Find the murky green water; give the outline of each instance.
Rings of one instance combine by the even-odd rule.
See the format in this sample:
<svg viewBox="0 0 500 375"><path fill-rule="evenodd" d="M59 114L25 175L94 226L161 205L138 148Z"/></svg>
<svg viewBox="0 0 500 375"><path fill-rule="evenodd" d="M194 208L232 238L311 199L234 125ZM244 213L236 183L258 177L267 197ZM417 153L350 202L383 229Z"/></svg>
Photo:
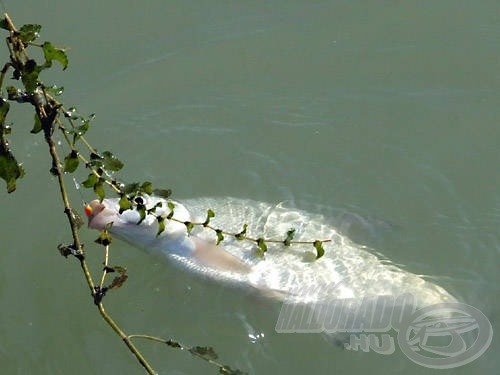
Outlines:
<svg viewBox="0 0 500 375"><path fill-rule="evenodd" d="M300 208L337 218L343 213L354 219L350 235L415 273L429 275L463 301L485 312L497 334L500 316L498 267L500 251L499 132L500 108L500 7L497 1L465 2L330 1L210 2L172 1L42 2L5 1L8 12L17 24L42 23L42 38L70 47L70 68L64 73L47 76L66 87L65 102L97 116L89 137L96 146L112 150L127 163L122 176L130 180L151 179L155 184L172 188L176 199L204 196L233 196L273 202L292 200ZM33 117L19 110L13 112L13 147L29 172L13 195L1 192L0 264L0 361L3 374L66 374L143 373L132 357L95 312L76 261L59 256L55 245L70 239L42 140L28 135ZM127 265L130 277L125 287L105 299L109 310L127 332L173 337L189 344L214 345L223 362L254 374L400 373L415 374L431 371L411 362L399 351L389 356L343 350L326 343L320 335L277 334L274 329L280 304L257 301L219 285L200 281L122 243L112 249L113 264ZM140 345L160 374L190 374L217 373L212 367L181 352L146 343ZM483 357L453 373L493 373L499 367L497 337ZM100 249L90 245L96 233L84 232L95 270L101 261Z"/></svg>

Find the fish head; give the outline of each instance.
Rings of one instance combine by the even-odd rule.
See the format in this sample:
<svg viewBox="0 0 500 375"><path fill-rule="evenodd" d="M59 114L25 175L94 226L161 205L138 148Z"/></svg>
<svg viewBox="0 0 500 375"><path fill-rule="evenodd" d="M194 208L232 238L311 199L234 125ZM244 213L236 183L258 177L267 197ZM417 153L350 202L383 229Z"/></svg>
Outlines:
<svg viewBox="0 0 500 375"><path fill-rule="evenodd" d="M85 205L84 210L86 215L88 219L88 226L93 229L101 230L105 228L106 226L119 220L119 215L117 210L111 205L110 205L108 200L104 199L102 202L98 200L94 200L89 203Z"/></svg>

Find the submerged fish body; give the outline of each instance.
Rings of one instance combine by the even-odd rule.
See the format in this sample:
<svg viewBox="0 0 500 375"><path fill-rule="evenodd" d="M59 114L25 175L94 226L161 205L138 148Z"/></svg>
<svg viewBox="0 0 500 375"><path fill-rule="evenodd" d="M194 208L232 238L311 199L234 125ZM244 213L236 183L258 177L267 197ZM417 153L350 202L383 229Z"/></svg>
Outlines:
<svg viewBox="0 0 500 375"><path fill-rule="evenodd" d="M419 276L406 271L382 259L365 247L357 245L341 234L321 215L311 214L301 210L249 200L230 198L210 198L188 199L181 203L172 201L175 205L173 217L177 221L166 219L170 211L166 200L152 196L143 197L147 209L161 203L154 212L165 218L165 230L157 237L158 225L156 217L150 213L139 225L140 216L136 210L129 210L119 215L118 199L104 199L102 203L94 200L90 205L91 211L87 212L90 228L102 229L111 222L110 232L130 243L147 251L163 254L175 264L187 270L209 278L256 290L265 295L289 302L310 303L341 299L358 300L371 297L411 294L420 306L443 302L455 302L454 297L441 287ZM281 243L267 243L268 248L263 258L259 255L254 242L242 240L226 235L224 241L216 246L217 236L213 230L196 225L188 236L184 222L204 222L209 208L215 211L216 215L210 222L210 226L234 233L242 232L243 224L247 224L246 233L247 237L283 240L290 229L295 229L294 241L332 240L323 244L325 255L315 260L315 248L310 244L296 244L286 247Z"/></svg>

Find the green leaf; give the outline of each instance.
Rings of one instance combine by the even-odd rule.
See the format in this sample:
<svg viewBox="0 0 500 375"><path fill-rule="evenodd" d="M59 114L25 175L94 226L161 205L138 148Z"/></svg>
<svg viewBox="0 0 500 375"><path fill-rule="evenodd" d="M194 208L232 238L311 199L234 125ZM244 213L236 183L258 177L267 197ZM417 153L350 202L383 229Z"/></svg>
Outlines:
<svg viewBox="0 0 500 375"><path fill-rule="evenodd" d="M71 107L66 111L64 112L64 116L72 120L76 120L82 117L76 112L76 108L75 107Z"/></svg>
<svg viewBox="0 0 500 375"><path fill-rule="evenodd" d="M170 189L154 189L153 192L153 194L159 197L166 198L170 197L170 196L172 192Z"/></svg>
<svg viewBox="0 0 500 375"><path fill-rule="evenodd" d="M217 240L216 245L219 245L224 239L224 237L221 229L216 229L215 232L217 236Z"/></svg>
<svg viewBox="0 0 500 375"><path fill-rule="evenodd" d="M317 240L315 241L314 241L313 245L315 248L317 252L316 259L318 259L322 257L323 256L325 251L324 250L322 246L322 241Z"/></svg>
<svg viewBox="0 0 500 375"><path fill-rule="evenodd" d="M207 216L204 222L203 221L203 226L206 227L209 223L211 218L215 217L215 214L213 210L209 209L208 208L207 215Z"/></svg>
<svg viewBox="0 0 500 375"><path fill-rule="evenodd" d="M127 270L126 267L122 266L114 266L112 267L113 271L114 272L118 272L120 274L125 274Z"/></svg>
<svg viewBox="0 0 500 375"><path fill-rule="evenodd" d="M91 173L88 176L87 180L83 181L82 184L85 188L93 188L97 182L98 181L98 177L95 174Z"/></svg>
<svg viewBox="0 0 500 375"><path fill-rule="evenodd" d="M267 250L267 246L263 237L257 239L257 245L262 252L263 253L265 253Z"/></svg>
<svg viewBox="0 0 500 375"><path fill-rule="evenodd" d="M193 223L189 221L185 221L184 224L186 227L187 233L189 236L191 232L194 227L194 224Z"/></svg>
<svg viewBox="0 0 500 375"><path fill-rule="evenodd" d="M87 118L81 120L81 125L68 132L69 134L73 134L73 145L75 145L76 141L88 131L93 114Z"/></svg>
<svg viewBox="0 0 500 375"><path fill-rule="evenodd" d="M108 151L104 151L102 155L103 166L110 171L118 171L123 168L123 163L118 159L110 152Z"/></svg>
<svg viewBox="0 0 500 375"><path fill-rule="evenodd" d="M72 150L64 159L64 172L68 173L72 173L78 168L79 162L78 154L76 150Z"/></svg>
<svg viewBox="0 0 500 375"><path fill-rule="evenodd" d="M4 16L0 21L0 28L10 31L9 24Z"/></svg>
<svg viewBox="0 0 500 375"><path fill-rule="evenodd" d="M183 348L178 342L170 339L169 339L165 341L165 344L171 347L176 348Z"/></svg>
<svg viewBox="0 0 500 375"><path fill-rule="evenodd" d="M94 184L93 189L96 194L99 198L100 201L102 201L105 197L104 183L104 179L100 178L98 178L97 182Z"/></svg>
<svg viewBox="0 0 500 375"><path fill-rule="evenodd" d="M137 204L137 205L136 209L140 216L140 220L137 222L137 226L138 224L139 226L146 217L146 206L143 204Z"/></svg>
<svg viewBox="0 0 500 375"><path fill-rule="evenodd" d="M265 253L260 247L256 247L255 250L255 254L256 252L257 257L262 258L262 259L265 258Z"/></svg>
<svg viewBox="0 0 500 375"><path fill-rule="evenodd" d="M285 246L290 246L291 242L293 239L295 232L295 228L294 230L293 228L288 231L287 232L287 236L285 240L283 242Z"/></svg>
<svg viewBox="0 0 500 375"><path fill-rule="evenodd" d="M35 134L39 133L42 129L42 124L39 115L36 113L35 112L34 119L34 126L32 130L30 132L34 134Z"/></svg>
<svg viewBox="0 0 500 375"><path fill-rule="evenodd" d="M242 231L236 234L235 237L238 240L243 240L246 236L247 224L244 224L243 227Z"/></svg>
<svg viewBox="0 0 500 375"><path fill-rule="evenodd" d="M65 257L66 258L70 255L74 253L74 250L71 245L58 244L58 250L60 251L61 255Z"/></svg>
<svg viewBox="0 0 500 375"><path fill-rule="evenodd" d="M53 85L49 87L45 87L45 91L50 94L54 96L61 96L64 91L64 87L62 86L59 87L55 85Z"/></svg>
<svg viewBox="0 0 500 375"><path fill-rule="evenodd" d="M127 269L123 266L104 266L103 269L106 273L113 273L117 272L120 274L125 274Z"/></svg>
<svg viewBox="0 0 500 375"><path fill-rule="evenodd" d="M11 152L3 146L3 142L0 142L0 161L0 178L6 181L7 187L7 192L12 193L16 188L16 181L24 176L25 172L21 165L17 161Z"/></svg>
<svg viewBox="0 0 500 375"><path fill-rule="evenodd" d="M108 288L111 289L115 289L121 287L125 282L128 278L128 275L124 274L114 278L112 282L109 286Z"/></svg>
<svg viewBox="0 0 500 375"><path fill-rule="evenodd" d="M52 60L58 61L62 66L64 71L68 67L68 58L66 54L63 49L57 48L53 46L50 42L44 42L42 47L46 61L46 66L49 67L52 65Z"/></svg>
<svg viewBox="0 0 500 375"><path fill-rule="evenodd" d="M78 126L76 129L77 135L80 136L84 135L88 130L90 125L90 118L82 121L82 125Z"/></svg>
<svg viewBox="0 0 500 375"><path fill-rule="evenodd" d="M22 66L21 75L21 79L23 83L28 94L33 94L38 86L38 76L40 72L41 68L36 64L35 60L30 59Z"/></svg>
<svg viewBox="0 0 500 375"><path fill-rule="evenodd" d="M26 91L20 90L13 86L10 85L6 87L6 88L8 99L8 100L13 101L15 101L19 103L33 103L34 101L35 96L31 96L26 93Z"/></svg>
<svg viewBox="0 0 500 375"><path fill-rule="evenodd" d="M9 101L10 100L18 100L18 99L20 96L20 91L16 88L13 86L7 86L6 89Z"/></svg>
<svg viewBox="0 0 500 375"><path fill-rule="evenodd" d="M107 228L106 228L100 232L99 236L95 241L95 242L104 246L108 246L112 241L112 237L109 232Z"/></svg>
<svg viewBox="0 0 500 375"><path fill-rule="evenodd" d="M119 266L115 266L114 265L113 270L119 273L119 276L116 276L113 280L111 284L109 285L108 289L115 289L121 287L128 278L128 276L126 273L126 268L124 267Z"/></svg>
<svg viewBox="0 0 500 375"><path fill-rule="evenodd" d="M41 25L35 24L27 24L22 26L19 30L19 37L22 41L22 42L26 44L35 40L38 38L40 30L41 30Z"/></svg>
<svg viewBox="0 0 500 375"><path fill-rule="evenodd" d="M158 207L162 207L162 202L159 202L155 204L152 208L148 209L147 210L147 214L155 214Z"/></svg>
<svg viewBox="0 0 500 375"><path fill-rule="evenodd" d="M93 152L90 155L90 162L92 166L98 167L102 167L110 171L118 171L123 168L123 163L118 159L109 151L104 151L101 155L97 153ZM135 183L129 185L125 187L128 191L123 191L127 194L135 193L139 192L139 183ZM81 129L86 131L85 127Z"/></svg>
<svg viewBox="0 0 500 375"><path fill-rule="evenodd" d="M215 360L219 357L218 356L212 347L206 347L196 346L189 349L189 351L193 354L195 354L200 356L208 360Z"/></svg>
<svg viewBox="0 0 500 375"><path fill-rule="evenodd" d="M8 141L5 137L6 134L10 133L10 128L5 124L5 120L10 107L9 103L0 98L0 177L7 183L7 192L10 193L16 190L16 181L24 176L24 170L20 164L19 164L10 150Z"/></svg>
<svg viewBox="0 0 500 375"><path fill-rule="evenodd" d="M140 191L149 195L151 195L153 191L152 187L152 183L148 181L146 181L141 185L140 190ZM123 164L122 165L123 167Z"/></svg>
<svg viewBox="0 0 500 375"><path fill-rule="evenodd" d="M119 202L119 208L120 206L119 213L121 214L125 211L132 208L132 204L131 202L125 194L123 194L120 199Z"/></svg>
<svg viewBox="0 0 500 375"><path fill-rule="evenodd" d="M157 216L158 226L158 230L156 236L159 236L165 229L165 221L163 217L159 216Z"/></svg>
<svg viewBox="0 0 500 375"><path fill-rule="evenodd" d="M173 202L169 202L167 203L169 210L170 208L170 213L168 214L166 218L169 219L171 219L172 218L174 214L174 210L175 206Z"/></svg>
<svg viewBox="0 0 500 375"><path fill-rule="evenodd" d="M10 107L10 105L5 99L1 98L0 99L0 119L1 133L2 137L5 133L5 123L6 117L9 111Z"/></svg>
<svg viewBox="0 0 500 375"><path fill-rule="evenodd" d="M139 183L130 183L128 184L127 184L123 187L122 192L125 194L136 194L138 191L140 186Z"/></svg>

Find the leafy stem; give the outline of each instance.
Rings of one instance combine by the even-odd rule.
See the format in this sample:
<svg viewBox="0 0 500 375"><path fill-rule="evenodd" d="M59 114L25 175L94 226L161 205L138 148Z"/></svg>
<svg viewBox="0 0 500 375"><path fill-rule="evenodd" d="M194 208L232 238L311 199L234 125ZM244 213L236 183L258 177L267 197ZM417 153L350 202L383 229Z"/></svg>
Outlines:
<svg viewBox="0 0 500 375"><path fill-rule="evenodd" d="M295 230L290 228L281 240L248 235L246 223L239 232L231 232L214 226L209 222L216 214L209 208L205 221L200 222L182 221L174 217L175 204L167 202L170 212L164 217L154 213L157 206L147 208L141 196L154 194L167 199L170 194L170 189L154 189L150 181L123 184L114 175L123 168L123 163L108 151L99 151L84 138L94 115L83 116L74 108L65 106L57 99L64 88L44 84L40 78L41 72L51 68L54 61L66 69L69 62L64 49L56 47L49 42L36 43L41 25L27 24L17 30L8 14L4 14L0 21L0 28L8 31L6 42L9 53L9 60L5 62L0 72L0 178L6 181L8 194L15 191L17 181L24 176L24 169L14 156L7 139L11 131L11 126L5 122L11 103L31 104L35 112L32 134L42 134L47 145L51 163L50 172L56 177L60 195L71 233L72 241L71 245L58 245L62 256L72 255L77 259L100 315L121 339L149 374L155 374L154 370L132 341L135 337L164 343L171 347L184 349L218 367L221 374L241 374L240 370L233 370L217 361L217 356L212 348L199 346L189 347L171 339L166 340L146 335L127 335L107 312L102 301L108 291L118 288L128 279L126 268L121 266L110 266L110 250L111 236L106 228L96 241L105 247L103 267L99 282L95 283L87 262L83 244L79 236L79 220L69 201L64 175L74 173L82 164L89 172L82 186L92 189L101 201L106 197L106 190L110 189L119 196L120 213L126 210L136 209L140 217L139 224L148 214L156 215L159 236L170 220L184 224L189 235L197 227L207 228L215 233L218 244L228 236L240 241L249 241L255 243L258 253L263 257L270 243L282 244L286 247L296 244L310 244L316 249L316 258L320 258L324 253L322 245L332 239L308 241L294 240ZM45 62L38 63L27 54L28 48L41 48ZM62 133L65 153L61 156L53 136ZM9 71L14 84L4 88L4 82ZM116 275L110 283L106 285L106 278L111 272Z"/></svg>
<svg viewBox="0 0 500 375"><path fill-rule="evenodd" d="M5 122L10 106L8 101L32 105L35 110L35 123L31 133L42 133L48 148L51 164L50 172L56 177L60 195L71 231L72 245L58 245L59 250L63 256L73 255L77 259L99 313L104 320L123 341L149 375L156 373L144 356L132 342L133 336L127 335L107 312L102 302L107 291L120 287L127 279L126 268L119 266L109 267L109 246L111 239L108 233L101 234L97 242L105 246L105 255L103 272L99 284L95 284L87 262L83 244L79 236L79 218L70 203L64 177L64 173L71 173L76 170L80 161L91 171L87 180L87 187L92 187L100 198L104 199L104 184L108 185L116 192L123 195L129 194L123 190L126 186L111 178L107 171L115 172L124 165L107 150L100 154L83 136L88 129L92 116L85 117L77 114L73 108L67 109L54 97L62 93L62 88L48 87L41 82L39 76L42 71L51 67L54 60L60 63L64 70L68 65L68 60L64 50L53 46L50 42L34 43L41 28L40 25L24 25L18 30L7 13L0 20L0 28L7 30L9 35L6 39L10 60L4 64L0 74L0 177L6 181L8 193L15 191L17 180L24 176L24 170L11 152L7 138L12 128ZM70 152L64 159L60 158L53 135L57 130L61 132ZM7 99L3 98L3 84L8 71L12 71L12 80L21 82L23 89L18 89L13 86L6 87ZM27 54L27 47L41 48L46 61L40 65ZM80 140L90 153L87 159L80 153L76 145ZM149 183L144 183L133 191L140 192L148 192L152 189ZM104 285L107 274L115 272L117 275L109 285ZM214 362L220 369L230 368ZM66 120L69 124L69 129L65 125Z"/></svg>
<svg viewBox="0 0 500 375"><path fill-rule="evenodd" d="M176 348L187 351L193 355L204 360L213 365L219 368L219 373L227 375L240 375L245 374L239 370L235 370L228 366L221 363L217 361L218 357L215 351L212 347L200 346L196 346L192 347L185 345L180 342L176 340L169 339L165 339L149 335L140 334L128 335L128 339L142 339L161 343L173 348Z"/></svg>
<svg viewBox="0 0 500 375"><path fill-rule="evenodd" d="M271 243L278 244L282 244L286 247L293 245L312 245L316 251L316 259L321 258L324 254L323 243L327 243L332 242L332 239L314 240L293 240L296 231L293 228L286 232L286 239L270 239L262 237L255 238L247 235L247 224L243 224L243 229L239 232L229 232L211 225L210 221L216 214L210 209L208 210L206 219L202 222L185 221L175 218L174 213L174 206L170 206L171 211L169 215L165 218L185 225L188 235L192 232L193 228L197 226L212 230L217 235L217 245L222 242L226 238L223 236L232 237L240 241L244 240L255 243L259 254L262 258L267 250L267 244ZM157 235L161 234L167 224L164 223L164 217L160 216L155 216L161 229L158 231ZM155 207L154 208L145 211L154 211ZM142 222L142 218L138 223Z"/></svg>

